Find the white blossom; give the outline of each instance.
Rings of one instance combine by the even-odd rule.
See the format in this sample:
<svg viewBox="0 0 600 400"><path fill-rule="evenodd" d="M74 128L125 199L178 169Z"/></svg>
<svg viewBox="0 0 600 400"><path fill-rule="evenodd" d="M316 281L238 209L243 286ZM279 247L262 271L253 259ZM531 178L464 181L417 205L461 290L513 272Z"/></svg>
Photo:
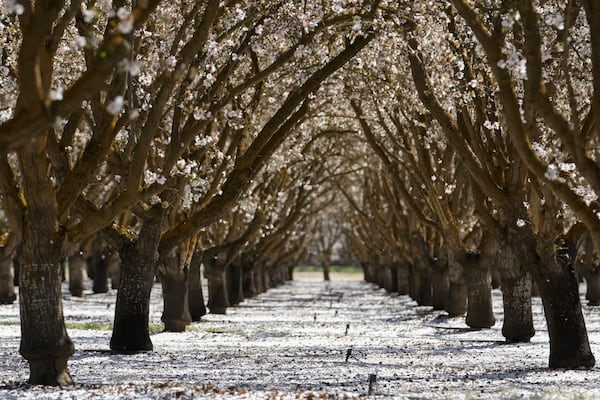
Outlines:
<svg viewBox="0 0 600 400"><path fill-rule="evenodd" d="M544 172L544 176L547 180L554 181L558 179L559 177L559 170L556 164L549 164L545 173Z"/></svg>
<svg viewBox="0 0 600 400"><path fill-rule="evenodd" d="M107 105L106 110L109 114L114 115L118 114L123 108L124 104L124 100L123 96L118 95L120 96L117 96Z"/></svg>

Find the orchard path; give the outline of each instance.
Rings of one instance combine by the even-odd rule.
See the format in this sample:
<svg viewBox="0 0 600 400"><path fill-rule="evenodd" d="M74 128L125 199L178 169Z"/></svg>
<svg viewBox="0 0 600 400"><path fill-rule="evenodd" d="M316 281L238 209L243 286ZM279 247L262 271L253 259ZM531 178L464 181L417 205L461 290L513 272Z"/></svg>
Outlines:
<svg viewBox="0 0 600 400"><path fill-rule="evenodd" d="M380 398L439 399L503 398L596 398L600 396L598 368L587 371L547 371L548 342L539 302L534 300L537 334L529 344L505 345L500 334L502 318L500 292L493 292L498 323L492 329L477 331L467 330L461 318L447 319L442 312L432 312L429 307L418 307L406 296L391 295L358 279L319 281L320 276L308 274L230 309L227 315L208 315L184 333L159 333L152 335L155 352L126 356L107 353L110 330L102 327L82 329L86 323L111 324L115 293L75 299L65 294L65 316L77 349L69 366L77 385L66 389L29 387L22 384L27 376L27 365L18 354L18 306L0 306L0 377L5 384L0 389L0 398L28 399L91 398L189 399L208 398L260 399L275 398L353 398L366 396L369 391L369 376L376 376L376 382L372 384L372 395ZM585 313L593 349L597 355L600 348L600 311L586 307ZM153 293L152 322L160 323L161 301L159 286Z"/></svg>

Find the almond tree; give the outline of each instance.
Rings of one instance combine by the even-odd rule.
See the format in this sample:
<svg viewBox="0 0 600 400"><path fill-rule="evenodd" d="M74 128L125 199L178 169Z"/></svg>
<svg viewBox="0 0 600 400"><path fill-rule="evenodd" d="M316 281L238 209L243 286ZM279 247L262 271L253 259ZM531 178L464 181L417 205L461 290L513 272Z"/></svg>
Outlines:
<svg viewBox="0 0 600 400"><path fill-rule="evenodd" d="M14 40L3 52L3 80L15 96L8 104L8 117L0 126L0 147L4 150L0 163L0 177L5 211L10 227L11 242L16 245L20 276L21 337L20 354L29 361L31 384L63 385L72 383L67 367L67 361L75 349L66 331L62 312L60 267L70 243L79 241L78 237L93 230L79 231L67 218L82 190L72 191L73 182L80 178L80 167L69 168L65 147L70 145L82 114L82 102L95 98L102 104L100 92L109 86L118 92L122 75L116 71L116 65L127 58L131 46L129 35L132 29L141 27L159 2L155 1L140 2L129 13L120 2L103 4L109 14L96 19L79 2L45 1L40 2L21 1L7 3L7 10L18 15L7 19L11 25L5 28ZM102 131L112 132L123 122L106 113L96 114L92 125L102 125ZM98 36L77 33L78 20L88 20L91 26L99 32ZM79 44L94 39L87 50L70 45L77 39ZM91 175L97 165L100 154L92 164ZM74 61L61 64L56 61L64 58ZM64 196L67 190L73 195Z"/></svg>
<svg viewBox="0 0 600 400"><path fill-rule="evenodd" d="M559 206L546 192L555 195L567 204L588 229L597 249L600 239L598 218L593 206L587 203L577 185L579 176L597 196L597 165L588 153L594 151L590 141L593 124L590 124L598 91L590 89L584 79L590 78L595 89L598 80L597 67L598 11L592 2L548 3L536 10L532 1L494 3L489 6L484 17L481 11L461 0L451 2L476 38L497 85L497 95L507 133L524 164L541 183L542 194L552 216ZM595 360L590 349L578 295L578 284L571 264L557 263L556 246L548 240L556 234L556 225L538 235L541 240L536 244L533 232L526 228L515 236L520 241L514 245L521 257L536 248L539 258L529 257L526 266L533 276L542 296L550 337L550 367L592 367ZM574 162L577 170L571 175L560 173L561 155L536 154L532 143L537 140L543 149L549 137L556 138L564 155ZM591 66L583 64L581 69L576 70L570 57L582 51L591 55ZM579 14L583 3L586 19ZM585 43L586 38L590 38L590 44Z"/></svg>

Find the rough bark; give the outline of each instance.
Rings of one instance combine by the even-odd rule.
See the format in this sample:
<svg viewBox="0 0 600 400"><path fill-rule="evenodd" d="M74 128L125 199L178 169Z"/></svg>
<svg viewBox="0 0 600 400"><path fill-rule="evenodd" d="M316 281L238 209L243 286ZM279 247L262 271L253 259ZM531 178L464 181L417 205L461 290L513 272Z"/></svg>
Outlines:
<svg viewBox="0 0 600 400"><path fill-rule="evenodd" d="M507 342L529 342L535 333L533 322L531 303L531 278L529 274L523 274L512 276L503 276L501 286L503 301L504 317L502 333Z"/></svg>
<svg viewBox="0 0 600 400"><path fill-rule="evenodd" d="M554 268L548 269L542 279L537 281L543 303L550 341L549 368L576 368L583 367L590 368L595 365L595 359L591 351L584 319L581 307L576 274L570 263L558 270Z"/></svg>
<svg viewBox="0 0 600 400"><path fill-rule="evenodd" d="M470 328L489 328L495 324L495 317L493 312L491 276L488 264L483 265L481 256L476 254L468 254L467 260L464 270L468 293L468 301L466 323Z"/></svg>
<svg viewBox="0 0 600 400"><path fill-rule="evenodd" d="M121 270L120 285L117 294L113 332L109 347L114 351L127 353L145 351L151 351L153 347L149 333L149 311L150 295L154 280L158 258L158 249L163 221L167 210L158 205L148 211L137 239L132 239L119 249L121 260Z"/></svg>
<svg viewBox="0 0 600 400"><path fill-rule="evenodd" d="M74 351L74 346L66 331L62 307L60 264L57 260L51 264L34 264L29 261L33 255L26 252L21 254L20 304L21 314L21 342L19 352L29 363L30 369L30 376L29 383L36 385L69 385L73 383L67 367L67 362Z"/></svg>

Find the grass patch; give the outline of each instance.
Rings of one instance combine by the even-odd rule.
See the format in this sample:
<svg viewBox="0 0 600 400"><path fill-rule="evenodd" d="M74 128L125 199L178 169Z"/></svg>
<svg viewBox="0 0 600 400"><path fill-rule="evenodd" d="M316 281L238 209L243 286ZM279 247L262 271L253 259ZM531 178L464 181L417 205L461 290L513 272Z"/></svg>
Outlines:
<svg viewBox="0 0 600 400"><path fill-rule="evenodd" d="M160 323L152 323L150 324L149 325L149 331L151 334L164 332L164 324Z"/></svg>
<svg viewBox="0 0 600 400"><path fill-rule="evenodd" d="M350 266L335 266L330 266L330 272L341 273L363 273L362 267ZM322 266L310 265L303 265L301 266L297 266L294 268L294 272L323 272Z"/></svg>
<svg viewBox="0 0 600 400"><path fill-rule="evenodd" d="M113 328L113 324L109 323L95 322L78 322L72 323L65 323L67 329L95 330L102 331L111 331ZM164 331L164 324L160 323L149 324L149 331L151 334L155 333L159 333Z"/></svg>
<svg viewBox="0 0 600 400"><path fill-rule="evenodd" d="M71 329L92 330L100 330L98 331L112 330L112 324L108 323L96 322L80 322L74 323L68 322L70 323L65 323L67 329Z"/></svg>

